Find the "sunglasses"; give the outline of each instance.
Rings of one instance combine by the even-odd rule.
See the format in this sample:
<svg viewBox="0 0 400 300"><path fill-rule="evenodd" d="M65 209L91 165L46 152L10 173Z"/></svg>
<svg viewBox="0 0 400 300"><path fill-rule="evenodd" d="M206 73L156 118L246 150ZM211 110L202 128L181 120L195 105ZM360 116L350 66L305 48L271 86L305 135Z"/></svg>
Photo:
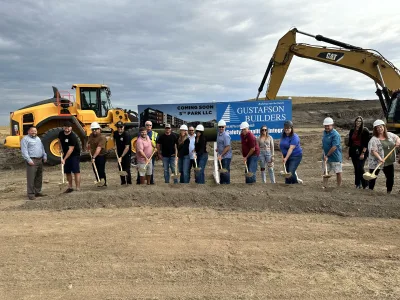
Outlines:
<svg viewBox="0 0 400 300"><path fill-rule="evenodd" d="M144 126L153 126L151 124L147 124Z"/></svg>
<svg viewBox="0 0 400 300"><path fill-rule="evenodd" d="M117 126L118 129L122 129L124 127L122 126Z"/></svg>
<svg viewBox="0 0 400 300"><path fill-rule="evenodd" d="M267 129L261 129L261 131L267 131Z"/></svg>
<svg viewBox="0 0 400 300"><path fill-rule="evenodd" d="M222 128L226 128L224 126L221 126L217 127L221 129Z"/></svg>

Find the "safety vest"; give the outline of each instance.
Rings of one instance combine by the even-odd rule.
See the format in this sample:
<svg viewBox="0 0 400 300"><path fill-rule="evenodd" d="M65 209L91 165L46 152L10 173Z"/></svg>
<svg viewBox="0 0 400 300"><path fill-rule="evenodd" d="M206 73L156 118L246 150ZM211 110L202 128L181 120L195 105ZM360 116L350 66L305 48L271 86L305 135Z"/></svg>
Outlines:
<svg viewBox="0 0 400 300"><path fill-rule="evenodd" d="M151 140L153 148L156 148L156 142L158 135L158 133L154 131L152 131L152 135Z"/></svg>

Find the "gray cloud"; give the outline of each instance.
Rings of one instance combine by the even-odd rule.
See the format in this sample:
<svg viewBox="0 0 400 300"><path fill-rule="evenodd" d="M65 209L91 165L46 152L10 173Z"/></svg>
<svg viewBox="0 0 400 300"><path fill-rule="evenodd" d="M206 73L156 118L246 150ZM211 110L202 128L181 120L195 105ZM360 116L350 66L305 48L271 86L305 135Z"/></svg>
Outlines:
<svg viewBox="0 0 400 300"><path fill-rule="evenodd" d="M21 1L3 0L0 15L0 86L2 108L0 114L0 124L8 123L8 112L30 103L52 96L51 85L55 85L62 90L68 90L73 83L106 83L112 88L114 105L131 109L142 103L230 101L242 100L254 97L268 62L280 37L293 26L317 34L321 34L343 40L349 43L376 48L389 59L398 60L400 51L399 41L392 36L400 34L400 27L390 21L397 17L393 12L382 12L391 16L380 15L382 22L366 25L365 20L374 16L375 12L357 16L338 8L346 1L326 1L322 4L305 1L175 1L72 0L68 1ZM370 98L374 96L370 81L347 70L334 70L317 63L310 63L300 58L295 58L280 91L279 95L323 95L343 97ZM326 70L336 73L335 80L330 80ZM356 17L363 25L351 23ZM354 8L358 8L360 1L355 1ZM369 86L360 90L359 84ZM391 24L390 30L384 31ZM305 42L311 41L305 37Z"/></svg>

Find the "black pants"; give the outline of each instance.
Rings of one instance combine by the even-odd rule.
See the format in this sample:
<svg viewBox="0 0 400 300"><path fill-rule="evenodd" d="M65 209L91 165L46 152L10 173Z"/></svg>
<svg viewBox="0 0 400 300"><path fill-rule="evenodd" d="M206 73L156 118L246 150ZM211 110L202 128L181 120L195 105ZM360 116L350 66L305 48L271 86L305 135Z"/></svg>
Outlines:
<svg viewBox="0 0 400 300"><path fill-rule="evenodd" d="M97 181L100 181L100 179L104 179L105 183L104 185L106 185L106 175L105 171L106 157L105 155L101 156L99 155L95 158L95 162L99 177L100 178L97 178L95 170L93 164L92 165L93 170L97 179Z"/></svg>
<svg viewBox="0 0 400 300"><path fill-rule="evenodd" d="M355 155L351 157L354 169L355 175L355 184L358 188L358 186L362 185L363 189L367 187L367 182L364 180L363 175L365 172L364 167L366 159L366 157L362 160L359 159L359 156Z"/></svg>
<svg viewBox="0 0 400 300"><path fill-rule="evenodd" d="M385 175L386 179L386 184L387 192L391 192L394 184L394 166L393 164L388 166L383 167L383 171ZM369 181L369 189L373 190L376 182L376 179L374 179ZM376 169L378 170L374 173L377 175L379 174L380 170L381 169ZM372 173L374 169L369 169L370 173Z"/></svg>
<svg viewBox="0 0 400 300"><path fill-rule="evenodd" d="M122 171L126 171L127 175L125 176L120 176L121 180L121 185L130 184L132 184L131 171L131 156L129 155L125 155L122 159L121 163L122 169ZM118 170L119 168L119 163L118 165Z"/></svg>

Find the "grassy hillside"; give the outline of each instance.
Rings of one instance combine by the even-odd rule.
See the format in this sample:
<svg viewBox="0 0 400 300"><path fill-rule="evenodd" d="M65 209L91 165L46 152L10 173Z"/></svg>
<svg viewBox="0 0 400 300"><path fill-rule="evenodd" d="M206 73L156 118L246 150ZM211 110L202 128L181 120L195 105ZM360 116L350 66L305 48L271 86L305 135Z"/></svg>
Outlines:
<svg viewBox="0 0 400 300"><path fill-rule="evenodd" d="M292 103L295 104L312 103L316 103L325 102L323 103L330 102L337 102L352 101L356 101L356 100L349 98L344 98L324 97L311 97L295 96L291 96L292 98ZM277 99L288 99L289 96L278 96ZM265 97L261 98L258 99L260 100L265 100ZM253 101L256 99L254 98L249 101Z"/></svg>

